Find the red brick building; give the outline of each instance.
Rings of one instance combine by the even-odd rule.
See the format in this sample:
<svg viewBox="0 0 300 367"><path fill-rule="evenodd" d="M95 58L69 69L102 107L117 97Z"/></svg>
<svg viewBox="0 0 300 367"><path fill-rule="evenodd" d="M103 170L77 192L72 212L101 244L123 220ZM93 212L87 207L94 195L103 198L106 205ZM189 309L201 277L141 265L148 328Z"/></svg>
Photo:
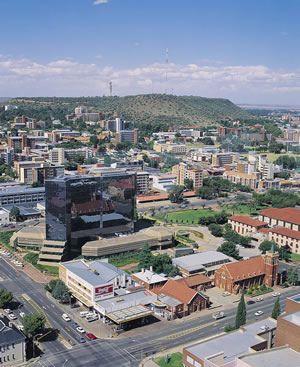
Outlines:
<svg viewBox="0 0 300 367"><path fill-rule="evenodd" d="M198 292L188 287L184 282L170 279L162 288L158 289L153 289L158 296L158 298L162 303L166 305L165 312L169 314L169 318L180 318L188 315L194 312L199 311L208 307L209 305L209 298Z"/></svg>
<svg viewBox="0 0 300 367"><path fill-rule="evenodd" d="M268 252L264 255L255 257L249 259L222 265L215 273L214 281L216 286L228 292L236 294L245 289L255 286L265 285L271 287L276 284L278 271L279 261L278 253Z"/></svg>
<svg viewBox="0 0 300 367"><path fill-rule="evenodd" d="M294 208L269 208L261 211L259 215L259 220L266 222L270 227L278 226L288 228L296 231L300 231L300 209Z"/></svg>

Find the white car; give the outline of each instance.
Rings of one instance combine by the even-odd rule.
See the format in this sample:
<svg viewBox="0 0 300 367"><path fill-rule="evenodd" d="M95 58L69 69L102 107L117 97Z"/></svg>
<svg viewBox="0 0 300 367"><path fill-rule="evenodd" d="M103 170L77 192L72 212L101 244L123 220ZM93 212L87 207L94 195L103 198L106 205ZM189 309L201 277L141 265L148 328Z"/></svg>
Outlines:
<svg viewBox="0 0 300 367"><path fill-rule="evenodd" d="M21 324L17 324L16 326L20 331L24 331L24 326Z"/></svg>
<svg viewBox="0 0 300 367"><path fill-rule="evenodd" d="M20 312L20 316L22 319L25 315L25 313L24 312Z"/></svg>
<svg viewBox="0 0 300 367"><path fill-rule="evenodd" d="M85 330L81 327L80 326L76 328L77 331L82 334L85 333Z"/></svg>
<svg viewBox="0 0 300 367"><path fill-rule="evenodd" d="M280 292L276 292L272 294L273 297L277 297L281 295L281 293Z"/></svg>
<svg viewBox="0 0 300 367"><path fill-rule="evenodd" d="M261 316L263 313L263 311L257 311L256 313L255 311L255 316Z"/></svg>
<svg viewBox="0 0 300 367"><path fill-rule="evenodd" d="M264 300L263 299L262 297L257 297L256 300L256 302L260 302Z"/></svg>
<svg viewBox="0 0 300 367"><path fill-rule="evenodd" d="M67 322L71 321L70 317L66 314L64 313L62 316L63 320Z"/></svg>
<svg viewBox="0 0 300 367"><path fill-rule="evenodd" d="M9 314L13 311L12 310L8 308L6 309L4 309L4 313Z"/></svg>
<svg viewBox="0 0 300 367"><path fill-rule="evenodd" d="M10 315L9 313L7 317L11 320L15 320L18 318L12 313L10 313Z"/></svg>

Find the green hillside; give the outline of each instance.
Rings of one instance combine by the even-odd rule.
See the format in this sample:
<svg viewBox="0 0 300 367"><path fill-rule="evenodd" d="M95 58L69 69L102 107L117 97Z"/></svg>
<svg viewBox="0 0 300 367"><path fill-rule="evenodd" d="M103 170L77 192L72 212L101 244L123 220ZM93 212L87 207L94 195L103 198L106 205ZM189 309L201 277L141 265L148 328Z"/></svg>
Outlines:
<svg viewBox="0 0 300 367"><path fill-rule="evenodd" d="M241 118L250 118L249 113L243 110L227 99L197 97L193 96L181 96L158 94L153 94L149 95L143 95L119 97L88 97L66 98L20 98L10 101L21 106L19 110L26 112L27 109L33 109L37 113L40 109L44 113L48 110L50 114L55 115L55 111L59 111L60 114L73 112L76 105L85 105L90 107L91 111L100 111L104 113L107 118L116 113L125 119L132 122L138 126L141 124L155 124L160 123L164 126L194 126L203 126L214 123L226 118L232 119Z"/></svg>

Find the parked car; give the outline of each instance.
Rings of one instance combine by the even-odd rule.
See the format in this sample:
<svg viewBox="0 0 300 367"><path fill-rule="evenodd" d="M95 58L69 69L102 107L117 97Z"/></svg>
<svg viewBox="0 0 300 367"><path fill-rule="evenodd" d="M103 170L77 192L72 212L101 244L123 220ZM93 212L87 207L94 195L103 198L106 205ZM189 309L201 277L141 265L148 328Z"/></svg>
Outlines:
<svg viewBox="0 0 300 367"><path fill-rule="evenodd" d="M86 341L86 339L84 337L80 337L79 342L81 343L85 343Z"/></svg>
<svg viewBox="0 0 300 367"><path fill-rule="evenodd" d="M262 297L257 297L256 300L256 302L260 302L264 300L263 299Z"/></svg>
<svg viewBox="0 0 300 367"><path fill-rule="evenodd" d="M4 313L9 314L13 311L12 310L8 308L6 309L4 309Z"/></svg>
<svg viewBox="0 0 300 367"><path fill-rule="evenodd" d="M248 300L247 303L247 305L255 304L256 302L253 300Z"/></svg>
<svg viewBox="0 0 300 367"><path fill-rule="evenodd" d="M21 324L17 324L16 326L20 331L24 331L24 326Z"/></svg>
<svg viewBox="0 0 300 367"><path fill-rule="evenodd" d="M261 316L264 312L260 310L256 312L255 311L255 316Z"/></svg>
<svg viewBox="0 0 300 367"><path fill-rule="evenodd" d="M89 311L82 311L78 314L80 314L80 317L84 318L85 317L89 314Z"/></svg>
<svg viewBox="0 0 300 367"><path fill-rule="evenodd" d="M63 320L67 322L71 321L70 317L65 313L63 314L62 315Z"/></svg>
<svg viewBox="0 0 300 367"><path fill-rule="evenodd" d="M17 318L14 313L10 313L10 315L9 313L7 317L11 320L16 320Z"/></svg>
<svg viewBox="0 0 300 367"><path fill-rule="evenodd" d="M86 333L86 337L90 340L96 340L97 338L94 334L90 333Z"/></svg>
<svg viewBox="0 0 300 367"><path fill-rule="evenodd" d="M223 297L230 296L230 293L226 291L222 293L222 295Z"/></svg>
<svg viewBox="0 0 300 367"><path fill-rule="evenodd" d="M22 319L25 315L25 313L24 312L20 312L20 316Z"/></svg>
<svg viewBox="0 0 300 367"><path fill-rule="evenodd" d="M86 332L85 331L82 327L78 326L76 329L78 332L82 334Z"/></svg>

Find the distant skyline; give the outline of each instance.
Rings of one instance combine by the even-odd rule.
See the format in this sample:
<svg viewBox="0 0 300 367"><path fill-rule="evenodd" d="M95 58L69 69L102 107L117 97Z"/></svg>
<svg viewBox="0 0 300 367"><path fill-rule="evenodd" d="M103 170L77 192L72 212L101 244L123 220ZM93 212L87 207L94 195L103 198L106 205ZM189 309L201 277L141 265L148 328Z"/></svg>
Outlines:
<svg viewBox="0 0 300 367"><path fill-rule="evenodd" d="M109 94L109 81L113 81L113 94L119 96L152 93L170 93L180 95L193 95L228 98L237 103L299 105L300 79L300 51L298 44L300 37L300 1L295 0L106 0L1 0L0 47L0 96L88 96ZM166 49L168 49L168 64L166 60Z"/></svg>

